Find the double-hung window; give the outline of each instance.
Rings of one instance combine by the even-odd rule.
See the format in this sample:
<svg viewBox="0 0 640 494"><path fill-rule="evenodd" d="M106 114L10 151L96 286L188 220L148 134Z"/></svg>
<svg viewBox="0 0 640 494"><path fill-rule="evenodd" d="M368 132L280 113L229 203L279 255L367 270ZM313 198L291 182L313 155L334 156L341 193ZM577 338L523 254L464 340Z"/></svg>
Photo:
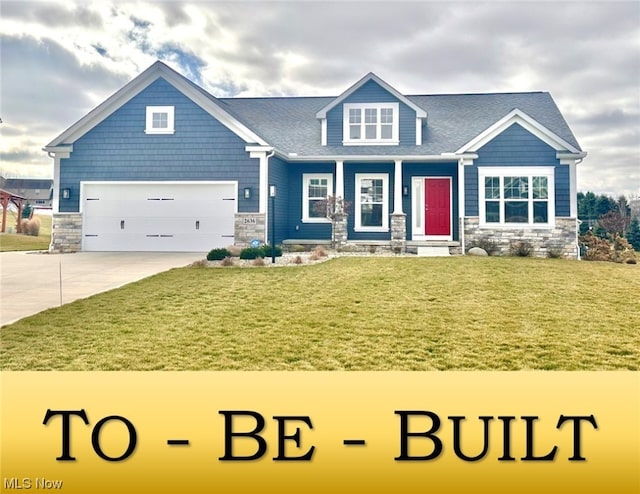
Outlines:
<svg viewBox="0 0 640 494"><path fill-rule="evenodd" d="M344 104L343 145L365 145L370 144L395 145L399 144L399 103L368 103L354 104Z"/></svg>
<svg viewBox="0 0 640 494"><path fill-rule="evenodd" d="M355 202L355 229L359 231L388 231L389 205L389 199L388 174L355 174L356 187Z"/></svg>
<svg viewBox="0 0 640 494"><path fill-rule="evenodd" d="M145 134L172 134L175 132L174 127L174 106L146 106L146 123Z"/></svg>
<svg viewBox="0 0 640 494"><path fill-rule="evenodd" d="M333 178L331 174L303 174L303 203L302 205L304 222L328 222L326 211L326 200L333 192Z"/></svg>
<svg viewBox="0 0 640 494"><path fill-rule="evenodd" d="M554 167L479 167L479 195L480 223L485 226L502 225L541 226L547 227L553 226L555 217L554 190Z"/></svg>

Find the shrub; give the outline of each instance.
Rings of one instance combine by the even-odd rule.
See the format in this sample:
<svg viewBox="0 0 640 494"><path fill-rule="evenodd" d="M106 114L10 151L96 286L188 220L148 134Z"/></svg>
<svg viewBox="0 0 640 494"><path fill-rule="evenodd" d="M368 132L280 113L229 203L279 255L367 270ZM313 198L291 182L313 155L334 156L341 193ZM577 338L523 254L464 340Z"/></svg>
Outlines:
<svg viewBox="0 0 640 494"><path fill-rule="evenodd" d="M22 219L21 224L21 229L23 234L37 237L39 234L41 224L39 218L33 218L31 219Z"/></svg>
<svg viewBox="0 0 640 494"><path fill-rule="evenodd" d="M633 248L625 238L619 235L615 235L606 239L598 237L589 231L587 234L579 238L581 248L585 251L583 258L585 260L593 261L628 262L629 259L636 260L636 255Z"/></svg>
<svg viewBox="0 0 640 494"><path fill-rule="evenodd" d="M264 260L262 257L257 257L252 261L252 265L255 266L263 266L265 265Z"/></svg>
<svg viewBox="0 0 640 494"><path fill-rule="evenodd" d="M231 245L227 247L228 252L231 257L239 257L242 249L241 247L235 245Z"/></svg>
<svg viewBox="0 0 640 494"><path fill-rule="evenodd" d="M526 241L515 241L510 244L510 254L513 256L524 257L528 257L532 255L533 249L532 245Z"/></svg>
<svg viewBox="0 0 640 494"><path fill-rule="evenodd" d="M296 264L299 265L300 263L301 265L303 261L301 257L299 255L295 257L293 261L295 265Z"/></svg>
<svg viewBox="0 0 640 494"><path fill-rule="evenodd" d="M547 257L550 258L560 258L564 257L564 251L563 247L557 244L551 244L547 246Z"/></svg>
<svg viewBox="0 0 640 494"><path fill-rule="evenodd" d="M370 245L368 248L368 252L371 254L375 254L377 249L375 245Z"/></svg>
<svg viewBox="0 0 640 494"><path fill-rule="evenodd" d="M248 247L241 250L240 255L240 259L249 260L255 259L258 257L264 257L264 250L260 247Z"/></svg>
<svg viewBox="0 0 640 494"><path fill-rule="evenodd" d="M327 257L327 253L323 247L321 246L316 246L312 252L312 256L315 256L315 260L319 259L323 257Z"/></svg>
<svg viewBox="0 0 640 494"><path fill-rule="evenodd" d="M221 265L226 267L231 266L235 265L234 264L233 258L229 257L226 257L222 260Z"/></svg>
<svg viewBox="0 0 640 494"><path fill-rule="evenodd" d="M227 257L230 257L230 252L225 248L215 248L210 251L209 252L206 257L208 261L213 261L222 260Z"/></svg>
<svg viewBox="0 0 640 494"><path fill-rule="evenodd" d="M490 238L484 237L483 237L471 242L467 248L478 247L486 251L489 256L493 256L499 252L499 246L497 242Z"/></svg>
<svg viewBox="0 0 640 494"><path fill-rule="evenodd" d="M266 244L260 248L264 254L260 257L281 257L282 255L282 249L281 247L276 245L273 249L270 245Z"/></svg>
<svg viewBox="0 0 640 494"><path fill-rule="evenodd" d="M206 259L201 259L197 261L194 261L190 266L194 268L201 268L206 267L208 266L207 261Z"/></svg>

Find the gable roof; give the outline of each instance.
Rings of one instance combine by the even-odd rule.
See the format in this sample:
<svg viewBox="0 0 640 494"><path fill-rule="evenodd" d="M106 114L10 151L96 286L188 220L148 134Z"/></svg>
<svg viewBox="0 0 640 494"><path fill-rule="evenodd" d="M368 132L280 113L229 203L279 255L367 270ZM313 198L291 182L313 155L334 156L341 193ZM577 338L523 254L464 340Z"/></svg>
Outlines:
<svg viewBox="0 0 640 494"><path fill-rule="evenodd" d="M316 118L322 119L326 118L326 113L339 104L363 86L369 81L373 81L406 105L413 109L416 113L417 118L427 118L427 112L408 99L387 83L371 72L370 72L340 95L334 99L316 113Z"/></svg>
<svg viewBox="0 0 640 494"><path fill-rule="evenodd" d="M158 79L162 78L248 143L267 144L264 140L222 108L215 97L163 63L158 60L147 69L57 137L46 146L44 150L56 150L54 148L67 144L71 144L129 101Z"/></svg>
<svg viewBox="0 0 640 494"><path fill-rule="evenodd" d="M338 96L320 97L217 98L158 60L150 67L57 137L45 147L46 151L70 150L70 145L158 79L161 77L248 143L274 147L279 155L291 158L328 158L339 156L432 156L474 151L482 140L514 123L523 124L556 149L573 153L582 151L574 136L549 93L545 92L427 95L404 96L371 72ZM335 146L321 145L321 119L326 117L326 113L369 81L374 81L412 109L423 119L429 111L429 123L422 125L422 145L376 146Z"/></svg>
<svg viewBox="0 0 640 494"><path fill-rule="evenodd" d="M238 118L255 131L285 156L295 152L298 157L308 156L323 157L371 154L383 156L437 155L456 152L516 109L567 144L579 151L580 147L549 93L545 92L423 95L406 96L408 100L429 111L428 123L422 130L423 143L419 146L323 146L320 139L322 126L315 116L334 101L335 97L226 98L218 100L228 107Z"/></svg>

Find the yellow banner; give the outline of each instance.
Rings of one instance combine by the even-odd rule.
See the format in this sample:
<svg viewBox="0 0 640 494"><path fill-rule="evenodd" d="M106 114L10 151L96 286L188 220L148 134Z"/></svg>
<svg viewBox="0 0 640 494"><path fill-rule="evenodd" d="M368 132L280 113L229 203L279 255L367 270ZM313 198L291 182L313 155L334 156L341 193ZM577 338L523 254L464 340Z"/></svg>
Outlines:
<svg viewBox="0 0 640 494"><path fill-rule="evenodd" d="M640 374L628 372L441 372L51 372L2 372L1 459L1 491L42 490L75 493L187 493L198 492L323 493L327 492L406 493L448 492L499 493L638 493L640 488Z"/></svg>

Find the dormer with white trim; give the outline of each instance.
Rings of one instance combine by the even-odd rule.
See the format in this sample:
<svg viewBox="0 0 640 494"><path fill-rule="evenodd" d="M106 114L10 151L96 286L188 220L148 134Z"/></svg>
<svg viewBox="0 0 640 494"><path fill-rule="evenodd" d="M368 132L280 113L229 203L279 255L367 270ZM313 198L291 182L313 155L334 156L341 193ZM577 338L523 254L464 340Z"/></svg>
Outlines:
<svg viewBox="0 0 640 494"><path fill-rule="evenodd" d="M374 146L422 145L422 129L428 113L411 101L373 73L369 73L315 114L321 123L321 141L323 146Z"/></svg>

